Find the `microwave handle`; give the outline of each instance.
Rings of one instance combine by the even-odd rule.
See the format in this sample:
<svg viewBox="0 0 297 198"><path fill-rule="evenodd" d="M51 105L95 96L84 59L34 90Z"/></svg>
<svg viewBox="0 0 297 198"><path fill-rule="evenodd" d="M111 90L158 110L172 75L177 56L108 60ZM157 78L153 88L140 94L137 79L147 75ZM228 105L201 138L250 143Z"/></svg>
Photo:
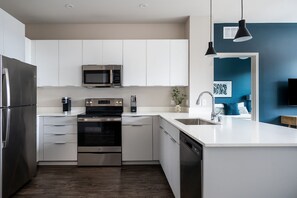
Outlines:
<svg viewBox="0 0 297 198"><path fill-rule="evenodd" d="M111 69L110 72L110 85L113 85L113 69Z"/></svg>

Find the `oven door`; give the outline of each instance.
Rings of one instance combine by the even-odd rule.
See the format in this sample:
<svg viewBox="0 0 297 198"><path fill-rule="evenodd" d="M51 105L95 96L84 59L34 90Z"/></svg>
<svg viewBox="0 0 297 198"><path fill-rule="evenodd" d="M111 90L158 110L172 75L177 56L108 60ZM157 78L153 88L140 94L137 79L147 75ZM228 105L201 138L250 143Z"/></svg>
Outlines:
<svg viewBox="0 0 297 198"><path fill-rule="evenodd" d="M112 70L106 69L99 70L99 69L97 70L83 70L83 86L90 87L108 87L112 86L113 78Z"/></svg>
<svg viewBox="0 0 297 198"><path fill-rule="evenodd" d="M122 136L121 131L122 131L121 127L122 123L120 117L96 117L94 118L78 118L78 152L121 152L121 147L122 143L121 142Z"/></svg>

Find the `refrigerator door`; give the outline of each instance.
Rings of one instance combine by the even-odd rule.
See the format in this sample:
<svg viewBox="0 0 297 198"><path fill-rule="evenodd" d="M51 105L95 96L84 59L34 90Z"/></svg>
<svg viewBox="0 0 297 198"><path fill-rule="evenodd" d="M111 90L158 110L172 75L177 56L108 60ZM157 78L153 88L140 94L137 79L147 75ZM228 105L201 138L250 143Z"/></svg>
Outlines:
<svg viewBox="0 0 297 198"><path fill-rule="evenodd" d="M27 106L21 107L10 108L10 121L9 140L7 141L5 146L2 150L2 159L3 157L2 166L2 177L3 182L2 191L2 197L5 198L9 197L19 189L33 177L36 173L36 166L37 168L36 159L36 106ZM2 109L2 132L6 130L7 111L6 109ZM2 139L6 141L7 133L2 133Z"/></svg>
<svg viewBox="0 0 297 198"><path fill-rule="evenodd" d="M36 105L36 67L19 61L15 59L12 59L1 55L2 66L1 70L2 74L2 84L1 88L2 96L2 104L0 107L5 107L9 106L12 107L16 107L30 105ZM10 97L10 101L6 100Z"/></svg>

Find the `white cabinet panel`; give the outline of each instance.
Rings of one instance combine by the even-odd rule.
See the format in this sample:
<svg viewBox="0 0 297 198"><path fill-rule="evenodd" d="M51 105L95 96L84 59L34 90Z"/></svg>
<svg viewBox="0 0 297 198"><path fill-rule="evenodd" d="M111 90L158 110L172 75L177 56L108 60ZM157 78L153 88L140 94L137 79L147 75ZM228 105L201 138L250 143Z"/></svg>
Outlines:
<svg viewBox="0 0 297 198"><path fill-rule="evenodd" d="M59 68L59 57L58 59L59 44L57 40L37 40L35 44L36 46L36 51L35 55L37 70L37 85L40 86L58 86L59 82L58 76Z"/></svg>
<svg viewBox="0 0 297 198"><path fill-rule="evenodd" d="M159 116L153 116L153 160L159 160L159 148L160 150L159 145L160 145L159 140L160 142L159 137L159 133L160 127L159 129L160 125Z"/></svg>
<svg viewBox="0 0 297 198"><path fill-rule="evenodd" d="M21 61L25 61L25 25L4 11L4 48L4 55L13 58L17 59Z"/></svg>
<svg viewBox="0 0 297 198"><path fill-rule="evenodd" d="M168 40L148 40L147 43L147 85L150 86L169 86L170 84L170 41Z"/></svg>
<svg viewBox="0 0 297 198"><path fill-rule="evenodd" d="M104 40L102 44L102 51L103 49L102 56L102 64L107 65L114 64L118 65L122 65L123 63L123 41L121 40Z"/></svg>
<svg viewBox="0 0 297 198"><path fill-rule="evenodd" d="M92 65L96 64L97 65L101 65L102 63L102 41L100 40L83 40L83 65Z"/></svg>
<svg viewBox="0 0 297 198"><path fill-rule="evenodd" d="M147 57L146 50L147 46L146 45L147 41L145 40L125 40L123 44L123 86L146 86L146 55Z"/></svg>
<svg viewBox="0 0 297 198"><path fill-rule="evenodd" d="M26 38L25 39L25 62L29 64L32 64L32 41L30 39Z"/></svg>
<svg viewBox="0 0 297 198"><path fill-rule="evenodd" d="M170 43L170 86L188 86L188 40L171 40Z"/></svg>
<svg viewBox="0 0 297 198"><path fill-rule="evenodd" d="M4 12L0 7L0 54L2 55L4 51Z"/></svg>
<svg viewBox="0 0 297 198"><path fill-rule="evenodd" d="M133 125L129 126L123 126L122 129L122 136L123 134L122 140L123 148L122 155L123 161L151 161L152 159L152 125Z"/></svg>
<svg viewBox="0 0 297 198"><path fill-rule="evenodd" d="M76 161L77 159L77 143L72 143L58 142L58 141L54 143L44 143L44 161Z"/></svg>
<svg viewBox="0 0 297 198"><path fill-rule="evenodd" d="M60 40L59 43L59 86L81 86L82 82L82 41L80 40Z"/></svg>

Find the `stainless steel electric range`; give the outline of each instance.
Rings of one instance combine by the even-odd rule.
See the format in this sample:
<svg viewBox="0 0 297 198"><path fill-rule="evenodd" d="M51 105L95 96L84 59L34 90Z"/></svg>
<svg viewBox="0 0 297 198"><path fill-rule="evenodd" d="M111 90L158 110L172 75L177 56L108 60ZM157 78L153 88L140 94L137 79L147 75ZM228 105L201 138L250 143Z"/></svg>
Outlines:
<svg viewBox="0 0 297 198"><path fill-rule="evenodd" d="M77 119L78 123L78 166L121 166L122 158L122 131L121 127L122 123L123 99L117 98L91 98L85 100L86 112L85 114L80 114Z"/></svg>

